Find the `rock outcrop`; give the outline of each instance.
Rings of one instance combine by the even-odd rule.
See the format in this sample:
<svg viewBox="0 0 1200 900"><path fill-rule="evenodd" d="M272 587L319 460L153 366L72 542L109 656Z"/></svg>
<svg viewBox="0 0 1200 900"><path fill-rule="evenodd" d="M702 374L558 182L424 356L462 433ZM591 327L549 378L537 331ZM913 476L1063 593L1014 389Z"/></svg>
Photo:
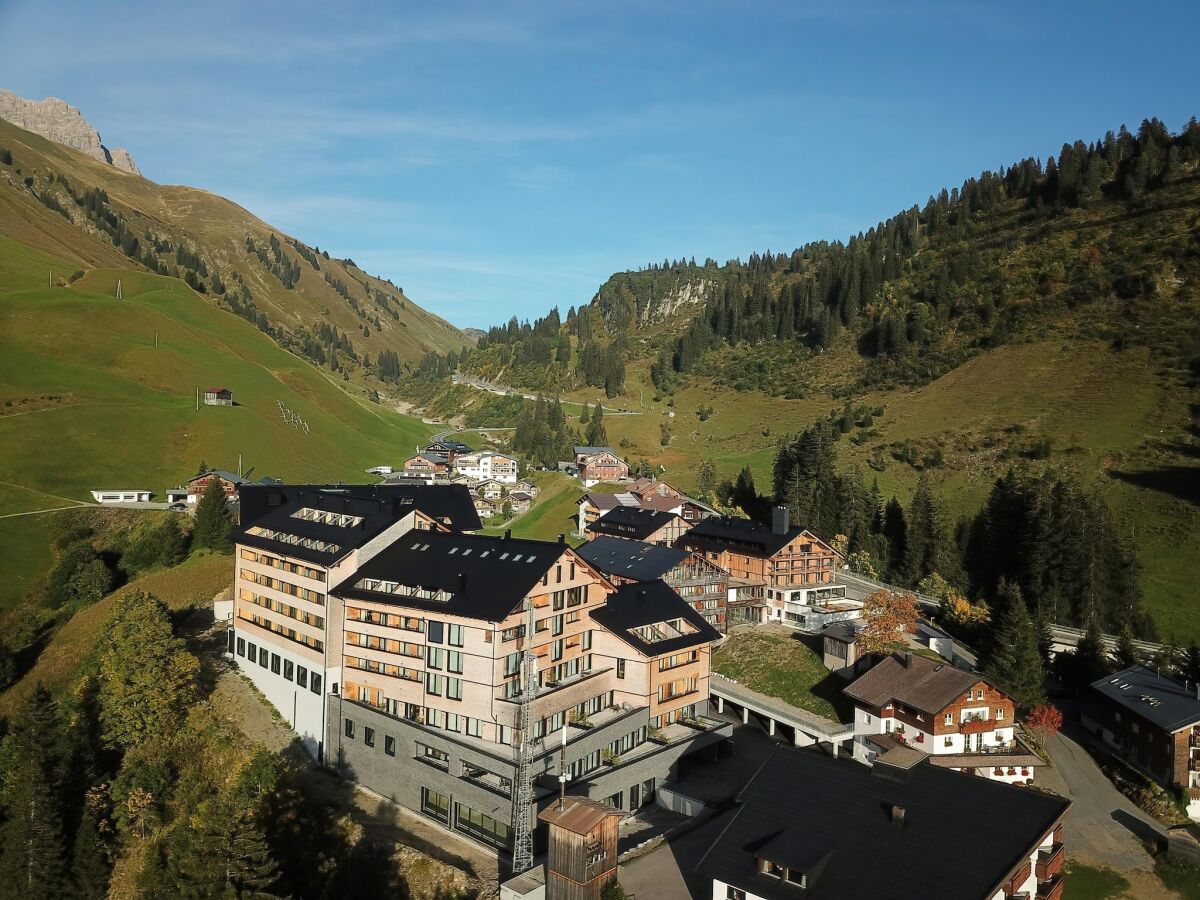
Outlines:
<svg viewBox="0 0 1200 900"><path fill-rule="evenodd" d="M57 98L33 101L22 98L9 91L0 89L0 117L26 130L85 153L96 159L133 174L141 174L132 157L125 149L117 148L110 151L101 141L98 131L85 120L78 109Z"/></svg>

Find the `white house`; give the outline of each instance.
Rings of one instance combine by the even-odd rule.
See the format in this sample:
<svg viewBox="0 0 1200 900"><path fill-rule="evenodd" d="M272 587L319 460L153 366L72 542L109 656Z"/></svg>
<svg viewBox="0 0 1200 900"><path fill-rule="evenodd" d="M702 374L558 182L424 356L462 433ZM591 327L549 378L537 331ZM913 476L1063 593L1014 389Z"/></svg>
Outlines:
<svg viewBox="0 0 1200 900"><path fill-rule="evenodd" d="M456 457L453 464L456 473L480 481L492 479L507 484L515 484L518 477L518 469L517 460L513 457L492 451L481 451Z"/></svg>
<svg viewBox="0 0 1200 900"><path fill-rule="evenodd" d="M806 586L771 588L766 589L767 600L766 611L768 621L775 621L801 631L812 633L818 633L834 623L859 618L862 614L863 602L847 597L846 585L824 584Z"/></svg>
<svg viewBox="0 0 1200 900"><path fill-rule="evenodd" d="M149 502L153 495L153 491L132 489L128 490L92 490L91 493L96 502L105 505Z"/></svg>

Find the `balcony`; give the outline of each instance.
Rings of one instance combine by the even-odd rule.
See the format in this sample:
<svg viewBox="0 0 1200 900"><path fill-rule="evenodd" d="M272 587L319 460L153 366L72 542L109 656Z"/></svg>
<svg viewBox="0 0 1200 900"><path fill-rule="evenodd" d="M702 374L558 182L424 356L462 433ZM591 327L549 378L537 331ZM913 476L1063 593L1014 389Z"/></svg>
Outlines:
<svg viewBox="0 0 1200 900"><path fill-rule="evenodd" d="M1049 848L1039 849L1036 865L1036 875L1039 882L1043 882L1056 878L1059 874L1062 868L1064 857L1064 846L1062 842L1057 842Z"/></svg>
<svg viewBox="0 0 1200 900"><path fill-rule="evenodd" d="M1054 877L1043 882L1039 882L1036 896L1038 900L1062 900L1063 894L1063 882L1061 876L1055 875Z"/></svg>
<svg viewBox="0 0 1200 900"><path fill-rule="evenodd" d="M480 786L490 791L506 798L512 796L512 783L510 779L484 769L465 764L462 776L463 780Z"/></svg>

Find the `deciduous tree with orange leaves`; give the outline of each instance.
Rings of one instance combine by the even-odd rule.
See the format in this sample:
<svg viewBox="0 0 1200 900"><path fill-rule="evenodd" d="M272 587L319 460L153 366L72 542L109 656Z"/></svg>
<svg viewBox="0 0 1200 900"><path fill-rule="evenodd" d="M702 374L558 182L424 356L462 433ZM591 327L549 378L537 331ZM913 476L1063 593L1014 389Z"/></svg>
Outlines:
<svg viewBox="0 0 1200 900"><path fill-rule="evenodd" d="M880 653L889 653L905 644L907 635L915 629L919 616L916 597L911 593L887 589L880 589L865 598L862 614L865 621L864 629L858 634L858 644L861 652Z"/></svg>

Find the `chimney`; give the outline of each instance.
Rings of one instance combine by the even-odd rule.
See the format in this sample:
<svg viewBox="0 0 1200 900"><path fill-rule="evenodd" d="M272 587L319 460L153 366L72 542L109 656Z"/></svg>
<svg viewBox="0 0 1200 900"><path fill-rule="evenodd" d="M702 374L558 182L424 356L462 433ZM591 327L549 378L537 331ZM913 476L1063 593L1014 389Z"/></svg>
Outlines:
<svg viewBox="0 0 1200 900"><path fill-rule="evenodd" d="M786 534L790 526L788 508L781 506L775 506L772 511L772 532L778 535L782 535Z"/></svg>
<svg viewBox="0 0 1200 900"><path fill-rule="evenodd" d="M512 534L511 529L505 529L503 536L503 540L510 540Z"/></svg>
<svg viewBox="0 0 1200 900"><path fill-rule="evenodd" d="M560 532L557 536L557 543L561 545L565 543L565 534Z"/></svg>
<svg viewBox="0 0 1200 900"><path fill-rule="evenodd" d="M894 828L898 830L903 829L905 823L906 811L903 806L893 805L891 808L891 822Z"/></svg>
<svg viewBox="0 0 1200 900"><path fill-rule="evenodd" d="M467 580L467 576L465 572L459 573L458 581L459 591L465 593Z"/></svg>

